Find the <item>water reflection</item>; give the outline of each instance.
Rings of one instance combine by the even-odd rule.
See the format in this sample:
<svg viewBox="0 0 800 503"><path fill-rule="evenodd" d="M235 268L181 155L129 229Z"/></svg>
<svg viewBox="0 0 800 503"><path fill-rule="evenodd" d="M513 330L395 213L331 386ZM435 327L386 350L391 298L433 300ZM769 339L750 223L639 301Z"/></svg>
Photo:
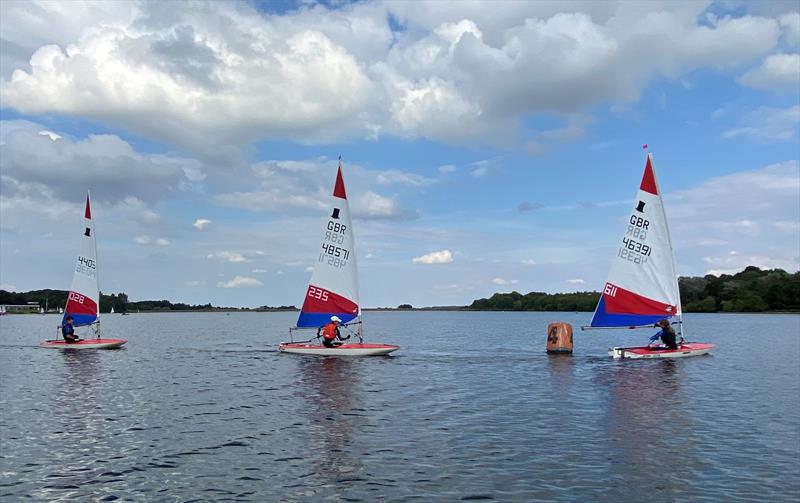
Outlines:
<svg viewBox="0 0 800 503"><path fill-rule="evenodd" d="M63 365L60 372L56 374L59 380L55 385L55 393L52 399L51 409L53 421L48 432L52 442L62 447L52 453L52 468L38 492L44 498L50 500L58 493L63 499L81 488L94 477L93 466L101 456L98 455L107 439L102 419L102 407L98 400L97 387L99 375L102 371L102 357L96 350L78 350L66 349L57 351Z"/></svg>
<svg viewBox="0 0 800 503"><path fill-rule="evenodd" d="M665 359L643 362L613 361L599 368L598 380L608 388L604 424L606 431L611 469L610 499L631 498L635 500L651 499L654 494L665 496L679 493L691 471L692 461L686 432L692 425L685 411L681 391L682 366L680 362ZM624 487L614 487L616 482L625 481Z"/></svg>
<svg viewBox="0 0 800 503"><path fill-rule="evenodd" d="M304 357L299 359L301 389L306 402L310 435L310 451L305 457L311 461L328 484L339 485L355 479L363 469L360 457L352 455L356 443L354 435L364 424L364 410L358 407L358 390L360 383L360 375L358 362L351 358L337 357Z"/></svg>

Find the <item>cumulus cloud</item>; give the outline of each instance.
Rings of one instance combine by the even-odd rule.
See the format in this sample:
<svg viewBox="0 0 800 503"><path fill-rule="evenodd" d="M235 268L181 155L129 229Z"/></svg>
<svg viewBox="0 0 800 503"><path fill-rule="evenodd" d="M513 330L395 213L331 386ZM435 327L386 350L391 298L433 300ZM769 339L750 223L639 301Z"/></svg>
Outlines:
<svg viewBox="0 0 800 503"><path fill-rule="evenodd" d="M0 121L0 141L3 147L3 154L0 158L0 170L6 178L22 183L33 183L52 188L56 194L67 197L71 194L85 193L86 187L92 187L94 200L118 201L130 196L147 201L155 201L180 190L182 183L191 183L183 169L202 170L200 163L193 159L157 154L143 154L135 151L132 145L115 135L90 135L85 138L73 138L48 131L46 135L41 134L42 126L33 122L15 120L11 121ZM54 142L53 136L60 136Z"/></svg>
<svg viewBox="0 0 800 503"><path fill-rule="evenodd" d="M192 226L199 230L204 230L211 222L211 220L205 219L196 219Z"/></svg>
<svg viewBox="0 0 800 503"><path fill-rule="evenodd" d="M764 90L785 90L796 91L800 85L800 54L776 54L768 56L761 65L749 71L740 78L739 82L746 86Z"/></svg>
<svg viewBox="0 0 800 503"><path fill-rule="evenodd" d="M586 283L584 279L579 278L575 278L573 279L568 279L567 278L566 283L577 285L582 285Z"/></svg>
<svg viewBox="0 0 800 503"><path fill-rule="evenodd" d="M249 190L232 191L214 196L212 200L221 205L256 211L286 213L299 210L307 212L322 213L329 208L336 169L336 161L322 158L299 161L287 161L269 160L254 164L250 169L259 182L254 188L249 184ZM416 211L402 207L396 197L381 195L372 189L371 185L401 184L416 187L433 183L432 179L396 170L382 171L367 170L359 166L347 167L345 175L346 190L352 213L355 218L379 220L403 220L416 218ZM347 173L355 173L350 184Z"/></svg>
<svg viewBox="0 0 800 503"><path fill-rule="evenodd" d="M218 282L217 286L223 288L237 288L246 287L263 286L262 282L254 278L242 276L236 276L232 279L228 281L224 281Z"/></svg>
<svg viewBox="0 0 800 503"><path fill-rule="evenodd" d="M80 9L60 9L57 4L12 5L3 7L4 54L17 53L7 61L18 68L11 74L4 68L0 97L6 106L27 114L65 114L91 118L205 153L223 155L258 138L288 138L307 143L386 134L458 142L477 140L504 143L528 136L530 148L582 136L584 125L572 123L559 130L526 133L520 126L526 116L554 112L567 118L602 103L629 103L637 100L643 88L656 76L677 79L703 66L728 71L771 54L780 40L796 39L796 16L764 17L749 15L718 17L705 13L705 4L669 5L621 2L602 5L526 2L480 3L420 1L303 6L282 14L263 16L250 4L221 2L206 4L140 2L121 5L80 4ZM55 24L57 33L46 33ZM393 32L397 22L404 28Z"/></svg>
<svg viewBox="0 0 800 503"><path fill-rule="evenodd" d="M453 255L451 251L444 249L446 250L436 251L411 259L413 264L424 264L428 265L433 264L445 264L453 262Z"/></svg>

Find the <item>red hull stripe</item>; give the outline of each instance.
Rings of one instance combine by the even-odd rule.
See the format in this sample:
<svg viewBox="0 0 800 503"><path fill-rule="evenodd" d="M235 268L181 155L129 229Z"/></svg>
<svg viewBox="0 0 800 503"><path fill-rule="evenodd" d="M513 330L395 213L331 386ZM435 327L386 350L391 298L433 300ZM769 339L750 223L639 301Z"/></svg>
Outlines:
<svg viewBox="0 0 800 503"><path fill-rule="evenodd" d="M651 164L650 157L648 156L646 163L645 169L642 180L640 185L640 189L651 194L656 195L658 194L652 167Z"/></svg>
<svg viewBox="0 0 800 503"><path fill-rule="evenodd" d="M342 199L346 199L345 185L344 184L341 170L341 166L340 164L337 171L337 175L334 190L333 195Z"/></svg>
<svg viewBox="0 0 800 503"><path fill-rule="evenodd" d="M87 219L91 219L90 201L89 198L88 193L87 196L85 210L85 218Z"/></svg>
<svg viewBox="0 0 800 503"><path fill-rule="evenodd" d="M107 344L113 344L126 343L128 340L118 339L98 339L92 338L90 339L84 339L78 342L68 343L63 340L52 340L43 342L42 345L53 346L69 346L84 345Z"/></svg>
<svg viewBox="0 0 800 503"><path fill-rule="evenodd" d="M645 354L654 354L677 353L688 351L696 351L715 348L715 345L706 343L683 343L676 349L670 349L658 347L646 347L624 348L627 352L644 355Z"/></svg>
<svg viewBox="0 0 800 503"><path fill-rule="evenodd" d="M329 291L313 285L309 285L302 309L302 312L311 313L349 313L355 315L358 313L358 306L350 300L344 297Z"/></svg>
<svg viewBox="0 0 800 503"><path fill-rule="evenodd" d="M616 289L614 296L604 293L603 297L607 313L612 314L656 315L663 316L674 316L677 311L676 307L650 299L618 287L611 285Z"/></svg>
<svg viewBox="0 0 800 503"><path fill-rule="evenodd" d="M378 349L399 348L399 346L382 344L355 343L351 344L343 344L336 347L336 349ZM289 348L318 349L333 349L331 348L327 348L323 345L319 345L303 343L282 343L280 347Z"/></svg>

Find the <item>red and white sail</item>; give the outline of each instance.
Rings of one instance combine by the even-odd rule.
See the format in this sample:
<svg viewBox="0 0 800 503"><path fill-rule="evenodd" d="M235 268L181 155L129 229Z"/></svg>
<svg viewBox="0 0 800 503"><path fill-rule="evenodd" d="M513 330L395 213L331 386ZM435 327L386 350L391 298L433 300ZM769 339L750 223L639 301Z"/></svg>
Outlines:
<svg viewBox="0 0 800 503"><path fill-rule="evenodd" d="M599 302L591 322L591 327L624 327L650 325L660 320L681 315L681 307L677 276L671 240L664 207L653 165L652 155L648 154L644 174L621 240Z"/></svg>
<svg viewBox="0 0 800 503"><path fill-rule="evenodd" d="M62 322L69 316L73 317L74 326L90 325L97 320L99 311L99 282L95 236L91 210L90 195L87 190L87 195L84 214L85 224L81 238L80 252L77 257L72 283L65 308Z"/></svg>
<svg viewBox="0 0 800 503"><path fill-rule="evenodd" d="M329 212L327 217L314 268L297 324L298 327L319 327L326 324L334 315L340 318L343 324L360 315L358 288L358 277L355 248L355 243L350 213L342 172L341 159L340 159Z"/></svg>

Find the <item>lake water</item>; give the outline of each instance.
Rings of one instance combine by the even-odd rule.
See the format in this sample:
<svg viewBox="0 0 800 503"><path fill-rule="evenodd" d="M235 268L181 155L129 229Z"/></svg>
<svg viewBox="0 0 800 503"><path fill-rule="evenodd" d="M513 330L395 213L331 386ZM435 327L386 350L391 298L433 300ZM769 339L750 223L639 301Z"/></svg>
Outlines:
<svg viewBox="0 0 800 503"><path fill-rule="evenodd" d="M102 316L104 336L130 339L125 349L110 351L62 351L35 347L40 340L53 337L59 315L0 316L0 500L9 501L406 501L798 501L800 491L800 315L687 315L688 339L718 344L712 355L677 360L615 361L606 355L607 346L645 343L650 332L579 331L589 313L365 312L366 340L402 345L394 356L373 358L329 358L279 354L275 350L297 313L175 313ZM544 352L546 323L564 320L575 326L575 353L550 357Z"/></svg>

